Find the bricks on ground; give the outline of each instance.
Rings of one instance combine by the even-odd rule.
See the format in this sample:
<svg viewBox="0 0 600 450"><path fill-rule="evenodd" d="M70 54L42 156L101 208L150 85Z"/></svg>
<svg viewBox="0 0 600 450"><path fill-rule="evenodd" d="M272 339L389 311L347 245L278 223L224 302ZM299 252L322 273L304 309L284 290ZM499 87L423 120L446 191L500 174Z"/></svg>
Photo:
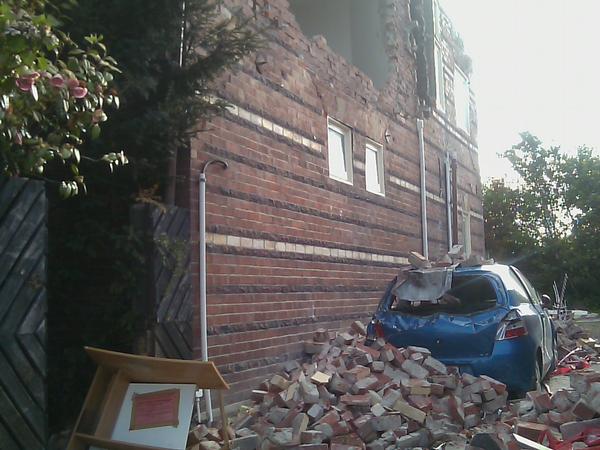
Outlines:
<svg viewBox="0 0 600 450"><path fill-rule="evenodd" d="M562 389L552 394L532 390L524 399L508 403L507 385L487 376L474 376L445 365L433 357L428 349L418 347L396 348L380 338L373 342L366 342L366 326L356 321L347 332L337 333L318 328L311 340L303 343L310 362L285 364L282 371L266 380L250 395L253 405L237 415L231 427L232 448L269 450L278 448L338 450L353 449L431 448L445 442L447 448L480 448L477 444L483 442L494 443L490 448L520 449L513 432L548 447L550 442L573 439L590 428L600 428L600 374L591 370L574 371L570 376L571 389ZM190 448L217 448L220 437L217 430L201 426L190 433ZM572 448L586 448L586 443L581 440Z"/></svg>

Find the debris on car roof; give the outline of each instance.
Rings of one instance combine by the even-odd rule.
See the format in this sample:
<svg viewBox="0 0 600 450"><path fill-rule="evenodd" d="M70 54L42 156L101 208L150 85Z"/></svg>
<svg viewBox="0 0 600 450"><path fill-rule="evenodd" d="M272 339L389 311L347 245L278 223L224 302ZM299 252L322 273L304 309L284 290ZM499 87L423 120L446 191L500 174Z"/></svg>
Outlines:
<svg viewBox="0 0 600 450"><path fill-rule="evenodd" d="M453 266L442 268L433 268L425 270L419 269L408 270L402 273L393 289L395 295L397 299L407 301L425 301L434 302L441 298L447 291L451 289L452 283Z"/></svg>
<svg viewBox="0 0 600 450"><path fill-rule="evenodd" d="M452 266L471 267L494 264L494 259L484 259L481 255L473 254L469 255L466 259L463 250L462 245L454 245L452 249L436 261L432 262L421 254L415 251L411 252L408 257L409 267L416 269L428 269Z"/></svg>

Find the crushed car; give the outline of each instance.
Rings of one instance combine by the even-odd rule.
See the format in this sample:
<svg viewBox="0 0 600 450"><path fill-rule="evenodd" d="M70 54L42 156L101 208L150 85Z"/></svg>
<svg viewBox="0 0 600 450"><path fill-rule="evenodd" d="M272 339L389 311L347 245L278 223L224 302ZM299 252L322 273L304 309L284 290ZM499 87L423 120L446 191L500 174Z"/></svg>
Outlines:
<svg viewBox="0 0 600 450"><path fill-rule="evenodd" d="M463 372L477 376L488 375L505 383L513 395L518 396L540 387L544 378L556 365L556 331L540 296L524 275L515 267L499 264L469 267L456 266L405 269L390 283L368 327L368 339L382 337L397 347L417 346L428 348L433 356L447 365L456 366Z"/></svg>

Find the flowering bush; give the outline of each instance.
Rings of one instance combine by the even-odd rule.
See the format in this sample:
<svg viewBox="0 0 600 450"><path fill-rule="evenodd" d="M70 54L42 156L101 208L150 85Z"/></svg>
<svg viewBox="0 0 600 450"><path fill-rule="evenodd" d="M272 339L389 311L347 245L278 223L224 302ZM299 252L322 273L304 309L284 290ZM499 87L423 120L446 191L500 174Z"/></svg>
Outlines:
<svg viewBox="0 0 600 450"><path fill-rule="evenodd" d="M8 0L0 3L0 173L12 176L42 176L47 163L52 160L62 161L68 168L67 175L59 181L61 194L66 197L79 194L80 189L85 190L84 178L79 169L81 159L87 157L81 154L80 148L84 140L97 138L101 132L100 124L107 120L106 107L119 107L119 99L112 87L113 74L119 71L114 60L109 56L100 36L91 35L85 38L87 48L81 49L65 34L56 29L58 22L50 15L44 12L46 5L45 0ZM111 166L128 163L123 152L106 154L101 159Z"/></svg>

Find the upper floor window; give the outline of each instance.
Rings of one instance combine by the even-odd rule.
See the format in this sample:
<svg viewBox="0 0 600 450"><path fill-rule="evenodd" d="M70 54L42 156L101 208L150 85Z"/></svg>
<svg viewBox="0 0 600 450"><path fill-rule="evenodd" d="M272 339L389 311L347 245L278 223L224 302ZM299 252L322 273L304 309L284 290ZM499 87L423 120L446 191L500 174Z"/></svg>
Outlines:
<svg viewBox="0 0 600 450"><path fill-rule="evenodd" d="M328 120L328 149L329 171L330 177L344 182L352 184L353 180L352 171L352 136L350 128L330 118Z"/></svg>
<svg viewBox="0 0 600 450"><path fill-rule="evenodd" d="M456 122L457 126L469 134L470 134L470 88L468 79L458 67L455 67L454 84L455 108Z"/></svg>
<svg viewBox="0 0 600 450"><path fill-rule="evenodd" d="M383 146L372 141L367 141L365 157L365 168L366 190L375 194L384 195L384 175Z"/></svg>

